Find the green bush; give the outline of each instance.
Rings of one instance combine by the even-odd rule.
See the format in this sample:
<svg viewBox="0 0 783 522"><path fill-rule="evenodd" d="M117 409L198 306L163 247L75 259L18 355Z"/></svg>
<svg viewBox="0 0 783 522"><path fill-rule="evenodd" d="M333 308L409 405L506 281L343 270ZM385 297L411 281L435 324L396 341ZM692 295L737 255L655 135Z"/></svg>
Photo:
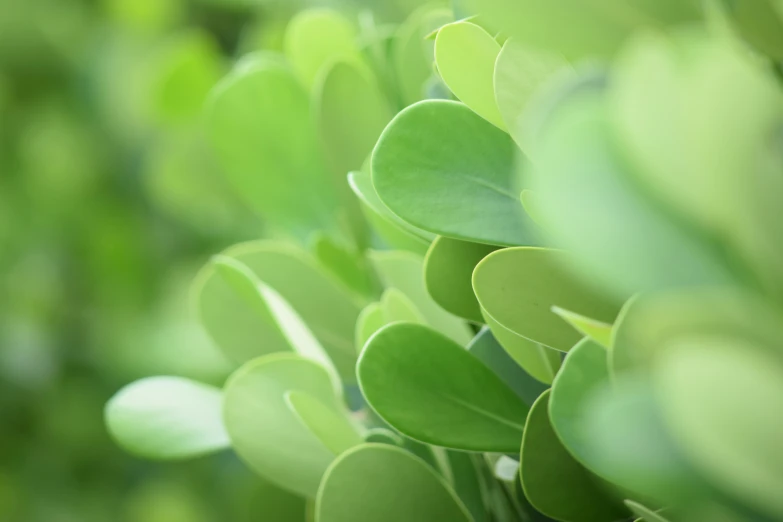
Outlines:
<svg viewBox="0 0 783 522"><path fill-rule="evenodd" d="M271 502L258 512L259 520L335 522L531 521L608 522L638 518L645 521L783 521L783 228L783 98L777 69L783 56L783 5L780 1L612 0L473 0L454 11L436 5L420 7L397 26L323 9L302 11L289 22L281 52L259 51L242 58L210 94L204 120L216 161L236 193L265 220L266 239L237 245L213 257L194 282L192 301L205 331L237 368L222 389L178 377L153 377L128 385L106 405L106 423L115 440L132 453L156 459L184 459L230 448L257 473L308 507L294 515Z"/></svg>

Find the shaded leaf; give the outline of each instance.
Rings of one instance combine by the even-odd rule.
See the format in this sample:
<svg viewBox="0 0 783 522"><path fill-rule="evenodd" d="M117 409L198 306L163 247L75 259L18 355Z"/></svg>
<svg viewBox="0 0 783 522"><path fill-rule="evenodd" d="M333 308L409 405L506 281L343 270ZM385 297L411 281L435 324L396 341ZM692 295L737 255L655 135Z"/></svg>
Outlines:
<svg viewBox="0 0 783 522"><path fill-rule="evenodd" d="M610 499L596 477L575 460L563 446L550 423L549 411L550 392L546 391L537 400L533 406L528 417L522 442L521 452L520 474L523 488L526 496L535 508L549 517L566 522L605 522L626 519L627 514L620 504Z"/></svg>
<svg viewBox="0 0 783 522"><path fill-rule="evenodd" d="M481 260L497 248L491 246L467 242L439 236L431 245L424 260L424 280L428 293L436 303L449 312L459 317L478 323L484 322L480 307L473 291L472 282L472 274L475 267Z"/></svg>

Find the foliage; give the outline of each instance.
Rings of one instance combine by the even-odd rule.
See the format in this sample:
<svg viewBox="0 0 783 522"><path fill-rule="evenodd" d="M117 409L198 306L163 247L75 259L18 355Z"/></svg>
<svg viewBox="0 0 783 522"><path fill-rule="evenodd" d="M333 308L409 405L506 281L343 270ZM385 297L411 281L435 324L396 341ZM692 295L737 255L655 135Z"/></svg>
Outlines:
<svg viewBox="0 0 783 522"><path fill-rule="evenodd" d="M265 239L230 248L212 259L196 280L191 297L209 336L236 368L222 390L222 417L213 414L216 390L175 380L172 399L151 405L163 380L142 380L121 391L107 409L107 421L115 438L133 453L167 459L223 450L221 433L235 452L263 479L303 498L315 522L434 520L608 522L637 518L647 521L783 521L783 423L783 221L783 95L779 73L783 7L779 1L739 2L580 0L465 0L452 12L439 5L421 7L398 26L324 9L302 11L287 27L282 51L266 50L243 57L208 97L205 123L217 164L238 194L268 225ZM258 517L282 522L303 519L260 509ZM193 423L193 403L202 401L204 417Z"/></svg>

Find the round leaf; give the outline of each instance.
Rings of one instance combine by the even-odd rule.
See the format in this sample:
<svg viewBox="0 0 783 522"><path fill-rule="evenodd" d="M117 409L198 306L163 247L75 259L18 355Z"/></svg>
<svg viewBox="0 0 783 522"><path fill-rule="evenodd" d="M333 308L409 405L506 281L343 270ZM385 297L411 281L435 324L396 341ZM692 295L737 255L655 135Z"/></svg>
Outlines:
<svg viewBox="0 0 783 522"><path fill-rule="evenodd" d="M473 522L465 507L445 481L434 472L424 461L399 448L385 444L365 444L342 454L327 471L317 496L315 508L315 522L432 522L438 520L453 522Z"/></svg>
<svg viewBox="0 0 783 522"><path fill-rule="evenodd" d="M430 100L415 104L401 111L385 129L376 145L372 158L373 183L380 198L390 210L412 225L444 236L481 243L500 245L527 245L536 243L537 229L519 203L520 184L519 173L515 163L515 145L508 135L472 112L468 107L460 103L442 100Z"/></svg>
<svg viewBox="0 0 783 522"><path fill-rule="evenodd" d="M374 410L387 422L401 432L417 440L451 448L480 451L514 452L518 445L528 408L504 382L480 361L460 346L442 335L424 326L405 323L396 323L383 328L370 339L360 358L357 371L360 385L365 397Z"/></svg>
<svg viewBox="0 0 783 522"><path fill-rule="evenodd" d="M613 322L620 307L584 285L563 268L574 262L565 252L549 249L521 247L500 250L491 254L478 264L473 275L473 286L479 301L487 314L504 327L532 341L563 351L568 351L583 336L551 310L554 305L608 323Z"/></svg>
<svg viewBox="0 0 783 522"><path fill-rule="evenodd" d="M233 448L250 467L265 478L285 489L307 497L314 497L323 474L335 456L302 422L290 409L285 399L287 392L298 391L317 397L327 405L336 409L342 407L337 399L338 385L324 368L315 362L295 354L272 354L251 361L235 372L227 382L224 392L223 417Z"/></svg>
<svg viewBox="0 0 783 522"><path fill-rule="evenodd" d="M151 377L134 382L116 393L106 405L105 420L109 432L118 444L131 453L147 458L164 460L189 458L222 450L230 445L221 415L222 394L219 389L179 377Z"/></svg>

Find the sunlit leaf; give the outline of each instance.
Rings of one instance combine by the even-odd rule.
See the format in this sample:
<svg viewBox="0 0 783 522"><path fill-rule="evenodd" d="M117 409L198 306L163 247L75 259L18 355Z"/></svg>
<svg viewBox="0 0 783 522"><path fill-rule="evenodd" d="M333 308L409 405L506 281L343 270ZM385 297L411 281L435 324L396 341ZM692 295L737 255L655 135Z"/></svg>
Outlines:
<svg viewBox="0 0 783 522"><path fill-rule="evenodd" d="M478 264L473 275L473 288L484 311L502 326L532 341L563 351L568 351L583 336L551 310L553 306L564 308L585 316L609 323L613 322L619 310L619 306L573 277L567 268L576 261L566 253L557 250L521 247L499 250L489 255Z"/></svg>
<svg viewBox="0 0 783 522"><path fill-rule="evenodd" d="M131 453L148 458L165 460L190 458L226 449L230 444L221 416L222 392L217 388L179 377L151 377L132 383L121 390L108 402L105 412L105 419L109 432L117 443Z"/></svg>
<svg viewBox="0 0 783 522"><path fill-rule="evenodd" d="M424 326L407 323L396 323L382 329L372 337L362 353L357 369L360 386L368 402L384 420L406 435L418 440L457 449L484 451L516 451L528 408L503 381L480 361L460 346L442 335Z"/></svg>
<svg viewBox="0 0 783 522"><path fill-rule="evenodd" d="M430 100L415 104L401 111L385 129L374 150L372 160L373 183L381 200L396 214L414 226L448 237L481 243L500 245L528 245L537 243L536 227L519 204L520 174L515 161L515 145L507 134L481 118L460 102Z"/></svg>
<svg viewBox="0 0 783 522"><path fill-rule="evenodd" d="M440 28L435 41L435 58L438 72L454 95L479 115L504 131L506 127L495 100L493 79L495 63L501 48L495 39L481 27L469 22L456 22Z"/></svg>

